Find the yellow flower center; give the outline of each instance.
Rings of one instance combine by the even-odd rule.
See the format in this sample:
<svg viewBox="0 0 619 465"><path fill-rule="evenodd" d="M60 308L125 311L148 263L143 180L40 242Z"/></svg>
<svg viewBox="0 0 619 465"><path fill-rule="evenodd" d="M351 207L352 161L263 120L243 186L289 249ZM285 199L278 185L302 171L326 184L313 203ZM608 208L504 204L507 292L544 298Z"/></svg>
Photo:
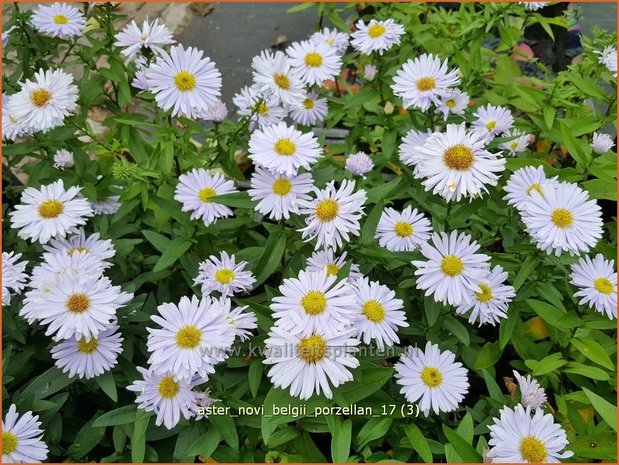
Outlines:
<svg viewBox="0 0 619 465"><path fill-rule="evenodd" d="M468 170L472 165L474 161L474 155L471 148L461 144L449 147L444 153L443 158L448 168L460 171Z"/></svg>
<svg viewBox="0 0 619 465"><path fill-rule="evenodd" d="M308 98L304 100L303 105L305 109L309 110L313 108L314 108L315 104L314 100Z"/></svg>
<svg viewBox="0 0 619 465"><path fill-rule="evenodd" d="M87 342L83 336L79 341L78 344L78 348L79 352L88 354L94 352L97 348L98 347L98 343L97 339L93 337L88 341Z"/></svg>
<svg viewBox="0 0 619 465"><path fill-rule="evenodd" d="M516 150L518 147L518 142L516 141L512 141L510 145L510 146L512 150Z"/></svg>
<svg viewBox="0 0 619 465"><path fill-rule="evenodd" d="M403 237L409 237L413 232L413 227L410 223L402 221L396 223L395 228L395 232L398 236Z"/></svg>
<svg viewBox="0 0 619 465"><path fill-rule="evenodd" d="M530 197L532 191L534 190L536 191L543 196L543 191L542 193L541 187L539 183L534 183L527 189L527 193Z"/></svg>
<svg viewBox="0 0 619 465"><path fill-rule="evenodd" d="M210 203L210 198L216 196L216 192L214 189L210 188L204 188L199 191L198 196L200 200L206 203Z"/></svg>
<svg viewBox="0 0 619 465"><path fill-rule="evenodd" d="M367 317L367 319L375 323L378 323L384 320L386 312L384 308L378 301L374 300L369 300L363 304L362 310L363 314Z"/></svg>
<svg viewBox="0 0 619 465"><path fill-rule="evenodd" d="M537 438L533 436L525 436L520 443L520 451L523 458L529 463L541 463L546 461L547 457L547 453L546 448L543 442Z"/></svg>
<svg viewBox="0 0 619 465"><path fill-rule="evenodd" d="M495 127L496 125L496 121L494 120L490 121L486 124L486 127L488 131L492 131Z"/></svg>
<svg viewBox="0 0 619 465"><path fill-rule="evenodd" d="M195 76L191 73L187 71L180 71L175 77L174 81L176 88L180 91L185 92L190 91L196 87L196 80Z"/></svg>
<svg viewBox="0 0 619 465"><path fill-rule="evenodd" d="M11 432L2 432L2 454L7 455L12 454L17 448L18 444L18 440L16 435Z"/></svg>
<svg viewBox="0 0 619 465"><path fill-rule="evenodd" d="M32 92L30 97L32 102L36 107L40 108L46 105L52 97L52 94L46 89L41 88Z"/></svg>
<svg viewBox="0 0 619 465"><path fill-rule="evenodd" d="M163 377L159 384L158 391L160 396L165 399L170 399L175 397L179 391L179 384L172 378L174 377Z"/></svg>
<svg viewBox="0 0 619 465"><path fill-rule="evenodd" d="M448 99L445 103L445 105L449 108L454 108L456 106L456 102L452 99Z"/></svg>
<svg viewBox="0 0 619 465"><path fill-rule="evenodd" d="M558 208L553 211L551 217L552 222L559 228L567 228L571 226L574 220L573 216L569 210L562 208Z"/></svg>
<svg viewBox="0 0 619 465"><path fill-rule="evenodd" d="M337 276L341 268L341 267L337 265L332 263L333 264L328 264L326 267L326 271L328 275Z"/></svg>
<svg viewBox="0 0 619 465"><path fill-rule="evenodd" d="M196 326L192 325L186 325L179 330L176 335L176 342L178 347L185 349L193 349L198 346L200 342L202 337L202 333Z"/></svg>
<svg viewBox="0 0 619 465"><path fill-rule="evenodd" d="M318 334L314 334L310 336L302 338L298 344L298 353L300 359L308 363L315 363L320 361L325 357L327 350L327 345L325 340Z"/></svg>
<svg viewBox="0 0 619 465"><path fill-rule="evenodd" d="M383 35L386 31L386 27L380 24L372 24L368 29L368 35L372 38L377 38Z"/></svg>
<svg viewBox="0 0 619 465"><path fill-rule="evenodd" d="M606 278L602 277L599 277L601 278L597 278L594 282L594 285L595 289L601 293L606 295L610 294L614 291L614 287L611 281Z"/></svg>
<svg viewBox="0 0 619 465"><path fill-rule="evenodd" d="M436 82L435 78L431 77L424 77L420 79L419 79L416 84L418 90L421 91L428 91L433 90L436 86Z"/></svg>
<svg viewBox="0 0 619 465"><path fill-rule="evenodd" d="M275 180L272 187L274 193L280 196L287 195L291 190L292 186L291 182L287 179L284 178L280 178Z"/></svg>
<svg viewBox="0 0 619 465"><path fill-rule="evenodd" d="M423 382L427 387L431 388L435 388L441 385L443 380L442 374L437 368L431 367L425 367L421 372L421 378Z"/></svg>
<svg viewBox="0 0 619 465"><path fill-rule="evenodd" d="M226 285L224 284L229 284L234 278L235 280L235 274L232 269L222 268L216 271L215 275L215 279L220 283Z"/></svg>
<svg viewBox="0 0 619 465"><path fill-rule="evenodd" d="M281 73L274 73L273 78L276 85L281 88L285 90L291 89L290 88L290 81L288 77L285 74Z"/></svg>
<svg viewBox="0 0 619 465"><path fill-rule="evenodd" d="M296 144L290 139L285 138L283 139L279 139L275 144L274 149L277 154L281 156L291 156L295 153L296 149Z"/></svg>
<svg viewBox="0 0 619 465"><path fill-rule="evenodd" d="M307 314L312 315L318 315L322 313L325 309L327 304L327 300L325 294L319 291L310 291L303 297L301 301L301 305Z"/></svg>
<svg viewBox="0 0 619 465"><path fill-rule="evenodd" d="M76 246L68 250L68 255L72 256L75 252L79 252L77 253L84 252L88 252L89 254L90 250L88 248L80 246Z"/></svg>
<svg viewBox="0 0 619 465"><path fill-rule="evenodd" d="M141 34L140 39L141 41L145 41L149 39L149 36L146 34L142 35Z"/></svg>
<svg viewBox="0 0 619 465"><path fill-rule="evenodd" d="M264 103L259 103L256 109L256 113L257 111L258 115L263 116L267 115L269 111L269 107L268 105Z"/></svg>
<svg viewBox="0 0 619 465"><path fill-rule="evenodd" d="M68 18L65 16L60 14L56 14L53 19L55 24L63 25L68 23Z"/></svg>
<svg viewBox="0 0 619 465"><path fill-rule="evenodd" d="M90 304L90 300L88 296L84 293L76 293L70 295L66 301L65 305L68 311L74 313L83 313L89 308Z"/></svg>
<svg viewBox="0 0 619 465"><path fill-rule="evenodd" d="M485 284L480 284L478 285L481 290L481 292L475 292L474 294L478 300L479 301L483 303L487 303L493 299L493 295L491 287Z"/></svg>
<svg viewBox="0 0 619 465"><path fill-rule="evenodd" d="M333 220L337 215L339 210L339 206L338 202L332 199L326 199L320 202L319 202L315 209L315 213L319 220L323 222L327 222Z"/></svg>
<svg viewBox="0 0 619 465"><path fill-rule="evenodd" d="M446 255L442 260L441 265L441 269L443 273L449 276L455 276L460 274L464 270L464 265L462 261L459 257L452 255Z"/></svg>
<svg viewBox="0 0 619 465"><path fill-rule="evenodd" d="M305 64L308 66L313 67L317 67L321 66L323 62L323 58L320 54L313 52L309 52L305 57Z"/></svg>
<svg viewBox="0 0 619 465"><path fill-rule="evenodd" d="M47 219L55 218L62 214L64 210L64 204L57 200L48 200L41 203L38 208L38 212L41 217Z"/></svg>

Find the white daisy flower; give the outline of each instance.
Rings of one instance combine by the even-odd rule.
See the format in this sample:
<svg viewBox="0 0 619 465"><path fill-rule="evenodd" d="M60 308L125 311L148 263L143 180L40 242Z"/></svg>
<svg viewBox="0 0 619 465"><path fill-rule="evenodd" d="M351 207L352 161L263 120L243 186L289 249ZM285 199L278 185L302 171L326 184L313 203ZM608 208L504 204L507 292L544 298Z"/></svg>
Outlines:
<svg viewBox="0 0 619 465"><path fill-rule="evenodd" d="M215 104L209 107L207 111L203 112L198 112L197 117L206 121L211 121L219 123L225 120L228 115L227 105L219 99Z"/></svg>
<svg viewBox="0 0 619 465"><path fill-rule="evenodd" d="M31 134L32 130L23 126L23 125L18 122L10 105L10 97L3 93L2 98L2 138L6 140L14 141L19 137Z"/></svg>
<svg viewBox="0 0 619 465"><path fill-rule="evenodd" d="M441 412L450 412L456 409L468 392L469 385L467 369L459 362L455 362L455 354L448 350L441 352L438 345L435 345L428 341L423 351L417 347L410 347L401 356L399 362L394 365L396 372L397 383L402 386L400 391L405 397L408 402L416 402L425 416L429 416L430 410L437 414Z"/></svg>
<svg viewBox="0 0 619 465"><path fill-rule="evenodd" d="M12 295L16 295L20 294L25 286L28 277L25 271L27 265L27 261L18 262L22 255L21 253L8 252L2 252L2 273L1 277L2 285L2 306L9 305Z"/></svg>
<svg viewBox="0 0 619 465"><path fill-rule="evenodd" d="M341 268L345 266L346 262L347 252L342 252L342 254L336 257L335 252L332 248L326 248L326 249L314 252L307 260L307 264L306 271L311 272L321 271L332 276L337 276ZM350 283L355 281L358 279L363 277L359 270L359 265L352 263L351 264L347 281Z"/></svg>
<svg viewBox="0 0 619 465"><path fill-rule="evenodd" d="M232 303L230 299L223 297L216 301L220 310L226 318L231 329L235 337L238 337L241 342L248 340L253 330L257 328L257 320L256 315L252 312L245 312L246 306L232 308Z"/></svg>
<svg viewBox="0 0 619 465"><path fill-rule="evenodd" d="M317 43L324 43L328 45L334 49L337 53L342 54L345 52L348 47L349 41L349 35L338 30L336 28L332 29L326 27L319 31L315 32L309 39Z"/></svg>
<svg viewBox="0 0 619 465"><path fill-rule="evenodd" d="M42 262L34 268L29 282L28 287L35 291L46 293L58 285L59 280L67 274L74 278L80 276L96 279L102 276L104 269L110 265L109 263L102 261L97 257L85 251L76 251L69 254L64 252L56 253L44 253ZM39 293L30 291L27 294L27 302L35 298Z"/></svg>
<svg viewBox="0 0 619 465"><path fill-rule="evenodd" d="M308 40L291 44L286 51L289 57L289 62L291 66L298 74L303 82L308 85L322 85L323 81L333 79L339 74L342 64L340 55L328 44Z"/></svg>
<svg viewBox="0 0 619 465"><path fill-rule="evenodd" d="M9 213L12 228L19 229L18 236L22 238L40 242L42 244L46 243L52 238L64 237L72 228L86 223L86 218L93 215L92 209L86 200L77 198L81 187L74 186L65 191L62 179L51 184L42 186L40 190L30 187L26 188L21 195L21 203L15 206L15 210Z"/></svg>
<svg viewBox="0 0 619 465"><path fill-rule="evenodd" d="M46 132L58 126L62 125L66 116L77 107L78 89L73 83L73 76L61 70L46 70L41 69L34 74L34 80L27 79L20 91L10 97L9 106L13 117L19 125L30 131L39 131Z"/></svg>
<svg viewBox="0 0 619 465"><path fill-rule="evenodd" d="M539 409L547 400L545 392L541 387L537 380L531 377L531 375L522 376L518 372L514 370L513 373L518 383L521 395L521 404L525 407L529 407L534 410Z"/></svg>
<svg viewBox="0 0 619 465"><path fill-rule="evenodd" d="M89 203L95 215L112 215L116 213L120 209L121 205L119 200L121 196L115 195L104 197L95 201L89 200Z"/></svg>
<svg viewBox="0 0 619 465"><path fill-rule="evenodd" d="M519 2L519 4L523 5L526 9L532 11L536 11L545 7L550 4L548 3L550 2L530 2L526 1L528 2Z"/></svg>
<svg viewBox="0 0 619 465"><path fill-rule="evenodd" d="M357 314L352 325L356 331L355 335L367 345L371 340L375 340L378 348L382 351L385 346L392 346L400 341L397 335L398 326L406 327L410 326L406 321L406 316L403 310L403 301L395 297L395 292L378 282L371 281L367 278L362 278L354 282L353 288L355 295L355 309Z"/></svg>
<svg viewBox="0 0 619 465"><path fill-rule="evenodd" d="M219 292L224 297L251 290L256 279L250 271L245 271L248 262L244 261L236 263L234 255L229 256L226 251L221 251L219 257L212 255L206 260L200 263L199 268L199 272L194 282L195 285L201 285L202 294L205 296L214 291Z"/></svg>
<svg viewBox="0 0 619 465"><path fill-rule="evenodd" d="M593 150L596 154L603 154L611 150L615 146L613 139L609 134L603 133L594 132L593 136L593 140L591 145Z"/></svg>
<svg viewBox="0 0 619 465"><path fill-rule="evenodd" d="M505 133L513 127L514 121L513 115L511 113L508 109L500 106L494 106L489 104L478 108L474 115L477 119L472 123L471 128L472 130L481 134L486 141L490 140L499 135Z"/></svg>
<svg viewBox="0 0 619 465"><path fill-rule="evenodd" d="M448 201L458 201L463 197L479 196L484 192L488 192L487 186L493 186L497 185L500 173L504 170L506 161L500 157L500 152L496 154L491 153L484 149L484 142L479 133L467 131L464 123L458 125L448 123L445 133L436 133L426 139L423 145L417 149L423 157L416 167L418 177L426 178L422 183L427 191L440 195Z"/></svg>
<svg viewBox="0 0 619 465"><path fill-rule="evenodd" d="M60 149L53 155L54 162L53 166L57 169L64 170L64 168L69 168L74 166L74 158L73 153L65 149Z"/></svg>
<svg viewBox="0 0 619 465"><path fill-rule="evenodd" d="M149 48L153 53L158 54L162 52L165 46L175 43L172 34L165 25L159 23L159 19L155 19L152 23L145 18L141 30L134 20L127 24L115 37L117 40L114 45L124 48L120 51L126 57L131 58L140 53L142 48Z"/></svg>
<svg viewBox="0 0 619 465"><path fill-rule="evenodd" d="M353 380L353 375L349 370L359 367L359 362L354 355L357 350L358 340L352 337L354 329L342 330L328 334L317 332L306 332L302 334L295 334L278 327L273 327L266 342L266 357L263 363L267 365L273 365L268 372L268 376L275 387L286 389L290 388L291 395L306 400L322 392L330 400L333 396L331 385L335 387Z"/></svg>
<svg viewBox="0 0 619 465"><path fill-rule="evenodd" d="M416 249L423 243L427 242L432 231L431 223L425 216L409 205L401 212L389 207L385 208L382 213L376 230L375 237L379 242L380 246L394 252L403 251L411 251Z"/></svg>
<svg viewBox="0 0 619 465"><path fill-rule="evenodd" d="M377 67L371 64L366 64L364 68L363 74L364 78L368 81L373 81L378 73L378 71Z"/></svg>
<svg viewBox="0 0 619 465"><path fill-rule="evenodd" d="M524 205L531 197L531 191L536 191L541 192L541 183L549 183L555 186L558 181L556 177L547 180L542 166L535 167L531 166L527 166L519 169L514 172L507 182L504 190L508 194L503 198L511 205L520 210L524 209Z"/></svg>
<svg viewBox="0 0 619 465"><path fill-rule="evenodd" d="M563 182L554 184L545 182L540 185L540 190L532 190L530 199L525 203L521 216L528 232L538 247L548 253L553 253L557 256L566 251L573 255L579 255L587 252L594 247L602 236L602 226L601 209L595 200L589 199L589 194L574 183Z"/></svg>
<svg viewBox="0 0 619 465"><path fill-rule="evenodd" d="M102 332L96 337L91 337L88 341L83 337L79 338L73 337L59 343L51 349L52 358L56 360L55 365L70 377L77 376L81 378L89 379L100 375L112 369L117 363L118 356L122 351L122 343L123 339L116 324L112 324L109 328Z"/></svg>
<svg viewBox="0 0 619 465"><path fill-rule="evenodd" d="M233 215L232 209L224 205L212 202L210 198L220 195L238 192L234 186L234 182L230 180L226 180L220 173L211 174L203 168L194 169L180 176L178 184L175 191L174 199L183 204L182 211L187 212L191 212L191 219L201 219L207 227L220 218L225 218Z"/></svg>
<svg viewBox="0 0 619 465"><path fill-rule="evenodd" d="M544 414L541 409L536 410L535 414L531 417L531 408L519 404L515 408L505 407L499 411L500 418L494 418L494 424L489 426L490 436L488 443L490 450L487 456L494 463L539 463L556 462L574 456L573 452L564 450L569 444L565 432L559 424L554 423L554 419L551 413Z"/></svg>
<svg viewBox="0 0 619 465"><path fill-rule="evenodd" d="M324 189L313 188L317 198L310 201L300 199L298 203L301 208L300 213L308 216L305 220L307 226L301 230L303 239L310 240L317 238L316 249L323 247L341 247L344 243L349 241L350 235L358 236L360 229L359 219L364 215L364 204L367 198L365 189L354 192L355 181L343 180L339 189L335 188L334 181L329 182Z"/></svg>
<svg viewBox="0 0 619 465"><path fill-rule="evenodd" d="M206 111L219 100L222 83L221 75L209 57L203 57L203 51L190 47L186 49L181 45L171 46L170 54L162 50L160 55L147 71L147 82L150 90L155 95L155 99L159 107L165 111L172 110L172 116L186 116L193 119L201 112Z"/></svg>
<svg viewBox="0 0 619 465"><path fill-rule="evenodd" d="M345 165L346 169L356 176L361 176L363 177L374 168L374 163L370 157L363 151L358 152L350 155L346 158Z"/></svg>
<svg viewBox="0 0 619 465"><path fill-rule="evenodd" d="M148 82L148 68L144 68L136 71L134 78L131 82L131 85L141 91L149 91L150 89Z"/></svg>
<svg viewBox="0 0 619 465"><path fill-rule="evenodd" d="M521 133L516 130L509 130L503 135L513 139L499 144L499 148L503 149L508 151L509 155L513 156L524 151L528 148L530 141L530 134Z"/></svg>
<svg viewBox="0 0 619 465"><path fill-rule="evenodd" d="M59 276L55 287L51 287L47 292L33 294L33 298L29 299L20 311L20 315L26 317L30 320L37 319L44 325L48 325L45 335L54 335L54 340L68 339L73 337L84 338L88 341L109 328L110 324L116 317L116 310L125 305L133 298L133 294L122 292L120 286L113 286L109 279L105 277L96 277L64 273Z"/></svg>
<svg viewBox="0 0 619 465"><path fill-rule="evenodd" d="M313 126L325 119L328 113L328 104L326 98L319 98L317 93L314 91L310 91L303 102L302 106L290 108L290 117L294 123L306 126Z"/></svg>
<svg viewBox="0 0 619 465"><path fill-rule="evenodd" d="M220 401L219 399L215 399L211 397L210 389L206 388L204 392L197 392L196 395L197 400L196 405L196 409L194 412L196 422L197 421L208 417L206 409L212 405L212 404Z"/></svg>
<svg viewBox="0 0 619 465"><path fill-rule="evenodd" d="M137 367L143 379L134 381L127 389L137 393L136 402L139 408L147 412L154 412L156 416L155 426L163 425L169 430L179 423L181 415L188 420L195 415L200 397L198 393L191 389L198 383L187 379L181 379L172 373L159 374L153 370Z"/></svg>
<svg viewBox="0 0 619 465"><path fill-rule="evenodd" d="M281 296L274 297L270 306L273 313L273 317L277 319L275 325L290 333L309 332L318 332L323 335L338 331L351 323L355 313L352 290L345 279L337 282L337 277L322 271L312 272L301 270L296 278L285 279L279 289Z"/></svg>
<svg viewBox="0 0 619 465"><path fill-rule="evenodd" d="M372 19L367 25L360 19L355 25L356 29L351 35L351 44L353 48L363 54L368 55L376 51L381 55L395 45L400 44L401 37L405 32L404 27L391 19L383 20Z"/></svg>
<svg viewBox="0 0 619 465"><path fill-rule="evenodd" d="M5 31L2 32L2 48L4 49L7 47L9 40L11 32L17 28L16 24Z"/></svg>
<svg viewBox="0 0 619 465"><path fill-rule="evenodd" d="M579 258L579 261L571 266L570 282L575 286L580 288L573 296L579 299L579 304L588 306L596 311L605 315L612 319L617 319L617 274L614 270L614 260L605 260L602 254L598 254L592 259L587 256Z"/></svg>
<svg viewBox="0 0 619 465"><path fill-rule="evenodd" d="M613 73L613 77L617 79L617 51L616 47L611 45L606 47L601 51L597 51L593 52L600 55L599 62L605 66L606 66L609 71Z"/></svg>
<svg viewBox="0 0 619 465"><path fill-rule="evenodd" d="M497 265L477 282L479 289L468 289L469 296L466 302L461 303L456 309L456 314L466 314L470 309L469 323L479 322L479 326L488 323L494 326L499 323L501 318L507 318L507 311L509 304L515 295L515 291L513 287L504 283L507 279L508 274L504 272L501 266Z"/></svg>
<svg viewBox="0 0 619 465"><path fill-rule="evenodd" d="M238 109L238 114L242 116L250 116L250 122L249 129L252 130L257 126L263 128L280 123L286 116L287 112L280 106L274 105L263 96L258 90L253 87L244 86L233 98L233 102Z"/></svg>
<svg viewBox="0 0 619 465"><path fill-rule="evenodd" d="M31 18L32 23L37 31L44 35L51 37L58 37L64 39L80 36L83 34L86 22L86 18L80 10L66 3L60 3L56 2L51 5L40 5Z"/></svg>
<svg viewBox="0 0 619 465"><path fill-rule="evenodd" d="M17 413L15 404L11 404L7 413L2 422L2 463L40 463L47 458L48 452L47 446L42 439L44 431L40 428L41 426L38 415L33 415L31 410L20 416Z"/></svg>
<svg viewBox="0 0 619 465"><path fill-rule="evenodd" d="M402 163L409 166L414 166L414 174L418 171L417 165L420 163L424 156L419 150L423 143L435 132L429 129L425 132L419 131L411 128L402 139L402 141L399 147L399 157Z"/></svg>
<svg viewBox="0 0 619 465"><path fill-rule="evenodd" d="M409 59L396 74L392 87L394 94L402 98L404 108L414 107L424 111L428 109L432 103L439 105L439 97L452 92L451 88L457 86L460 82L458 75L459 69L448 70L447 58L442 63L439 57L431 54L424 54L414 59Z"/></svg>
<svg viewBox="0 0 619 465"><path fill-rule="evenodd" d="M445 121L447 120L450 114L459 115L463 115L469 104L469 98L468 94L457 89L453 89L438 97L437 107L434 113L442 113Z"/></svg>
<svg viewBox="0 0 619 465"><path fill-rule="evenodd" d="M283 121L278 124L254 131L249 139L249 156L254 163L262 166L278 174L295 175L300 168L311 169L310 165L316 162L323 153L313 132L303 133L291 126L287 126Z"/></svg>
<svg viewBox="0 0 619 465"><path fill-rule="evenodd" d="M232 345L234 340L234 333L231 329L228 319L222 311L218 301L207 297L200 300L194 296L190 299L182 296L177 306L173 303L165 303L158 306L158 314L150 318L162 328L147 328L148 333L147 348L151 355L148 361L151 369L160 374L173 373L180 379L190 379L196 374L205 379L214 371L214 365Z"/></svg>
<svg viewBox="0 0 619 465"><path fill-rule="evenodd" d="M310 200L309 194L314 186L311 174L307 173L297 175L289 176L282 174L274 174L262 167L258 166L252 175L250 183L250 188L248 192L253 201L258 201L255 210L268 217L278 221L283 218L290 219L291 213L299 214L299 208L297 203L298 199Z"/></svg>
<svg viewBox="0 0 619 465"><path fill-rule="evenodd" d="M302 80L297 71L292 68L290 61L286 55L282 52L278 51L272 54L265 50L259 55L253 58L252 62L253 74L253 78L258 91L268 99L272 104L277 105L284 104L293 107L297 107L301 105L306 96Z"/></svg>
<svg viewBox="0 0 619 465"><path fill-rule="evenodd" d="M414 274L417 278L416 289L425 290L425 296L433 295L436 302L453 305L459 305L467 302L470 298L470 290L479 291L478 283L480 279L487 275L490 257L484 254L476 253L480 247L468 234L459 234L455 229L449 236L445 233L434 233L432 237L433 246L426 242L421 243L421 253L428 261L417 260L412 262L416 269Z"/></svg>

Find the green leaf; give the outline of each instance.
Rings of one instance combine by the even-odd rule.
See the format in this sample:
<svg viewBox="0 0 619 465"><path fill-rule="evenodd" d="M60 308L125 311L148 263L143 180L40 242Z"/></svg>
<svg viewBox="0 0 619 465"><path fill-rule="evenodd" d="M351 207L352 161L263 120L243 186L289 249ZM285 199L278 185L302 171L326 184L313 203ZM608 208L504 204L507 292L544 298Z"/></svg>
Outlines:
<svg viewBox="0 0 619 465"><path fill-rule="evenodd" d="M179 237L171 241L170 245L161 256L153 268L153 272L161 271L171 266L191 247L192 243L189 240Z"/></svg>
<svg viewBox="0 0 619 465"><path fill-rule="evenodd" d="M216 450L222 438L220 433L215 427L211 426L206 432L190 445L186 453L189 456L195 456L203 454L208 457Z"/></svg>
<svg viewBox="0 0 619 465"><path fill-rule="evenodd" d="M305 2L294 6L290 8L285 12L290 13L294 13L308 9L314 6L316 4L313 2Z"/></svg>
<svg viewBox="0 0 619 465"><path fill-rule="evenodd" d="M466 346L468 347L470 343L470 336L467 327L464 325L453 316L447 316L443 321L443 327L446 329L457 338Z"/></svg>
<svg viewBox="0 0 619 465"><path fill-rule="evenodd" d="M470 444L472 445L473 441L474 433L474 424L473 419L470 413L467 413L460 421L460 423L457 428L456 433Z"/></svg>
<svg viewBox="0 0 619 465"><path fill-rule="evenodd" d="M112 372L108 371L103 374L96 377L95 380L99 386L114 402L118 401L116 385Z"/></svg>
<svg viewBox="0 0 619 465"><path fill-rule="evenodd" d="M513 284L515 291L518 291L522 285L533 271L538 267L539 263L539 259L534 257L529 256L525 260L521 267L519 269Z"/></svg>
<svg viewBox="0 0 619 465"><path fill-rule="evenodd" d="M464 462L471 463L482 462L482 456L476 451L474 447L470 444L458 434L443 423L442 427L443 431L446 436L448 441L452 445Z"/></svg>
<svg viewBox="0 0 619 465"><path fill-rule="evenodd" d="M411 423L403 426L404 430L413 448L419 455L425 463L433 463L433 458L431 450L427 440L423 434L415 424Z"/></svg>
<svg viewBox="0 0 619 465"><path fill-rule="evenodd" d="M398 177L393 180L388 182L384 182L375 187L372 188L367 191L367 196L368 202L373 203L377 203L381 198L384 202L386 200L389 193L390 193L398 187L401 181L402 177Z"/></svg>
<svg viewBox="0 0 619 465"><path fill-rule="evenodd" d="M392 156L395 150L396 141L397 133L393 130L388 130L390 131L385 131L383 135L381 144L382 152L386 160L389 160Z"/></svg>
<svg viewBox="0 0 619 465"><path fill-rule="evenodd" d="M616 201L617 199L617 183L614 181L605 180L601 179L593 179L582 183L582 186L588 191L592 198L600 199L604 199Z"/></svg>
<svg viewBox="0 0 619 465"><path fill-rule="evenodd" d="M617 428L617 407L591 391L588 389L583 387L583 390L591 402L592 406L600 416L614 431L618 431Z"/></svg>
<svg viewBox="0 0 619 465"><path fill-rule="evenodd" d="M34 379L26 388L21 395L22 398L32 400L39 400L50 396L63 389L72 383L74 379L70 378L64 373L56 367L52 367Z"/></svg>
<svg viewBox="0 0 619 465"><path fill-rule="evenodd" d="M260 386L260 382L262 378L263 369L263 365L262 360L258 359L253 359L250 364L249 368L248 377L250 391L254 399L256 397Z"/></svg>
<svg viewBox="0 0 619 465"><path fill-rule="evenodd" d="M494 379L486 369L482 369L482 374L490 395L490 398L502 404L503 404L505 400L504 395L500 388Z"/></svg>
<svg viewBox="0 0 619 465"><path fill-rule="evenodd" d="M236 192L227 194L215 196L209 199L212 202L225 205L230 207L239 208L243 208L254 209L255 203L251 199L247 192Z"/></svg>
<svg viewBox="0 0 619 465"><path fill-rule="evenodd" d="M164 253L170 246L171 240L163 235L153 231L149 230L143 230L142 233L145 237L160 253Z"/></svg>
<svg viewBox="0 0 619 465"><path fill-rule="evenodd" d="M388 432L393 420L392 418L382 417L384 418L372 418L366 422L357 435L356 440L358 449L362 448L370 442L383 437Z"/></svg>
<svg viewBox="0 0 619 465"><path fill-rule="evenodd" d="M572 158L581 166L585 166L589 160L587 156L582 149L580 142L573 136L571 130L564 121L560 121L560 125L562 140Z"/></svg>
<svg viewBox="0 0 619 465"><path fill-rule="evenodd" d="M91 451L102 439L105 433L105 427L93 427L93 420L89 420L80 430L74 439L72 444L67 451L67 455L74 460L79 460Z"/></svg>
<svg viewBox="0 0 619 465"><path fill-rule="evenodd" d="M525 364L533 370L532 375L535 376L539 376L547 374L554 371L563 366L568 362L561 358L561 354L556 353L548 356L536 363L528 363L531 362L536 362L534 361L525 360Z"/></svg>
<svg viewBox="0 0 619 465"><path fill-rule="evenodd" d="M612 371L615 369L614 365L604 348L598 343L592 339L588 338L587 339L581 338L576 338L571 340L571 344L587 358L600 365Z"/></svg>
<svg viewBox="0 0 619 465"><path fill-rule="evenodd" d="M599 368L575 362L570 362L563 370L564 373L571 373L587 377L591 379L603 381L608 381L610 378L609 374L605 371Z"/></svg>
<svg viewBox="0 0 619 465"><path fill-rule="evenodd" d="M379 200L369 213L362 227L359 242L362 244L370 244L374 240L375 236L376 229L383 211L384 206L384 202L381 200Z"/></svg>
<svg viewBox="0 0 619 465"><path fill-rule="evenodd" d="M269 277L273 274L280 264L286 248L286 237L283 232L277 232L270 235L265 246L264 251L255 269L256 271L256 281L254 285L254 289L261 284Z"/></svg>
<svg viewBox="0 0 619 465"><path fill-rule="evenodd" d="M136 411L137 409L135 405L129 405L107 412L98 418L93 423L93 427L109 426L120 425L132 423L136 420Z"/></svg>
<svg viewBox="0 0 619 465"><path fill-rule="evenodd" d="M238 435L234 421L229 415L212 415L207 419L211 425L218 430L224 440L228 445L234 449L238 449L239 445L239 440Z"/></svg>
<svg viewBox="0 0 619 465"><path fill-rule="evenodd" d="M481 370L485 368L488 368L496 364L499 359L501 355L502 351L499 346L499 342L493 342L495 343L487 342L482 348L475 362L474 369L477 370Z"/></svg>
<svg viewBox="0 0 619 465"><path fill-rule="evenodd" d="M352 437L352 422L349 418L343 422L341 418L334 416L327 416L327 422L332 436L331 445L332 463L342 463L347 462L350 454L350 449Z"/></svg>
<svg viewBox="0 0 619 465"><path fill-rule="evenodd" d="M146 440L145 435L152 413L139 410L138 409L134 425L133 433L131 439L131 459L133 463L142 463L144 459L146 446Z"/></svg>

